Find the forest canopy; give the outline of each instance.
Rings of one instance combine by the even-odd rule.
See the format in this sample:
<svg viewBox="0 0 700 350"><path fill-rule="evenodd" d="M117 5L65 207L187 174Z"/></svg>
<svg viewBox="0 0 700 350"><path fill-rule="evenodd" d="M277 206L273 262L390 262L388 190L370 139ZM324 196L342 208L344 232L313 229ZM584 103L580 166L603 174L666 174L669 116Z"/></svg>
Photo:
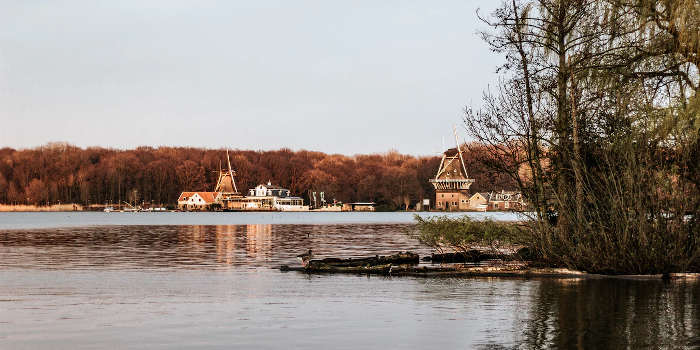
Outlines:
<svg viewBox="0 0 700 350"><path fill-rule="evenodd" d="M213 191L220 167L226 168L226 150L177 147L140 147L129 151L97 147L81 148L64 143L52 143L37 148L20 150L8 148L0 149L0 202L14 204L78 203L83 205L113 203L124 201L135 203L174 204L181 191ZM327 199L345 202L362 201L374 201L388 209L399 209L414 204L422 198L434 198L434 192L427 180L435 174L441 158L437 155L419 157L392 152L349 156L302 150L281 149L269 151L232 150L230 157L239 190L243 192L261 183L270 182L290 189L293 194L308 198L308 191L324 191ZM505 176L486 170L467 153L465 160L471 176L476 178L473 190L498 190L515 188L515 184ZM471 153L479 151L478 147L472 147Z"/></svg>

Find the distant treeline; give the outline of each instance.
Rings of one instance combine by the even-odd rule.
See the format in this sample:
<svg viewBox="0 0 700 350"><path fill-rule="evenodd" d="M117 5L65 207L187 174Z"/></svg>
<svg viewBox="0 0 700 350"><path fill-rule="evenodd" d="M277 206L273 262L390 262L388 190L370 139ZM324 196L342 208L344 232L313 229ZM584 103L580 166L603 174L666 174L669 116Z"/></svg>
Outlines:
<svg viewBox="0 0 700 350"><path fill-rule="evenodd" d="M220 167L226 169L226 150L172 147L141 147L131 150L122 150L94 147L85 149L62 143L52 143L38 148L19 150L8 148L0 149L0 202L14 204L78 203L82 205L112 203L123 201L134 203L174 204L181 191L213 191ZM439 155L423 157L405 155L392 151L387 153L349 156L302 150L281 149L273 151L234 150L230 152L232 166L236 172L237 188L243 193L260 183L270 182L291 189L292 193L308 199L308 191L325 192L326 201L374 201L388 209L404 208L424 198L434 198L434 191L428 181L434 175L441 159ZM467 169L476 180L472 190L508 189L517 187L507 176L490 172L466 154ZM469 153L479 149L471 147Z"/></svg>

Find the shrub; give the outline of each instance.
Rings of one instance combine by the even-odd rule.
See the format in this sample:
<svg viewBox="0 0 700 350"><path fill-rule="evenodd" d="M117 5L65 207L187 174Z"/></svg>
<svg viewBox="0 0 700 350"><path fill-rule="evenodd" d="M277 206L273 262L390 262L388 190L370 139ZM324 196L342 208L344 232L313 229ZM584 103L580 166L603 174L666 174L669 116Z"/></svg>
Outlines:
<svg viewBox="0 0 700 350"><path fill-rule="evenodd" d="M517 246L523 244L523 231L516 223L499 222L488 219L482 220L474 220L466 216L455 218L444 216L435 216L427 218L423 218L418 215L414 215L416 225L409 231L409 235L417 239L422 243L441 252L448 249L464 253L474 249L498 251L503 248Z"/></svg>

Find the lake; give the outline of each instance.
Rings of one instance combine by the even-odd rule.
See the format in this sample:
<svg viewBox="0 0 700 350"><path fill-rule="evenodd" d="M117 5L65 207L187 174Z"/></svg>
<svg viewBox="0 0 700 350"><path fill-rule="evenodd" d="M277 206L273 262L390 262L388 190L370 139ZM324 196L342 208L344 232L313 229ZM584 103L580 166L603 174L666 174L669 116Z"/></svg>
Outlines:
<svg viewBox="0 0 700 350"><path fill-rule="evenodd" d="M188 348L203 349L289 349L452 348L499 349L576 348L586 349L700 348L700 283L696 280L572 279L371 277L350 275L311 275L277 270L281 264L298 265L294 256L311 248L318 257L388 254L407 249L425 255L431 251L406 235L413 213L0 213L0 349ZM498 220L518 220L513 213L469 213L479 219L488 215Z"/></svg>

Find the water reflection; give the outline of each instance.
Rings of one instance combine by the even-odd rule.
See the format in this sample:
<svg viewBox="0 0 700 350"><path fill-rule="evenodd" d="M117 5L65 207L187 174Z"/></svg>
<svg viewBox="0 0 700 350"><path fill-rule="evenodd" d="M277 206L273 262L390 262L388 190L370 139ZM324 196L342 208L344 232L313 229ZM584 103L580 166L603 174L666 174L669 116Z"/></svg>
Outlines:
<svg viewBox="0 0 700 350"><path fill-rule="evenodd" d="M149 347L198 347L225 348L241 343L253 348L322 347L330 343L342 348L438 348L539 349L700 348L700 281L694 280L668 282L608 279L403 278L352 276L309 276L296 273L282 273L270 268L285 264L296 264L295 255L312 248L317 256L361 256L390 253L410 249L426 255L430 251L404 234L406 226L392 224L280 225L261 224L255 225L153 226L115 226L9 231L0 232L0 348L49 348L58 343L67 348L109 348L144 347L136 340L150 336ZM173 334L187 334L174 343Z"/></svg>
<svg viewBox="0 0 700 350"><path fill-rule="evenodd" d="M127 268L145 269L154 268L224 268L235 266L251 268L276 266L296 263L295 255L312 248L317 256L332 256L339 255L356 256L393 253L403 249L411 249L426 253L427 249L403 233L407 225L376 224L358 225L286 225L252 224L246 225L143 226L111 226L30 230L11 230L0 233L0 255L3 259L3 266L38 269Z"/></svg>
<svg viewBox="0 0 700 350"><path fill-rule="evenodd" d="M698 336L700 331L700 284L696 281L674 281L670 282L608 279L594 280L563 280L542 280L533 297L529 311L531 315L524 333L525 342L528 348L543 348L610 349L631 348L636 349L649 348L653 349L668 348L700 347Z"/></svg>
<svg viewBox="0 0 700 350"><path fill-rule="evenodd" d="M254 225L246 225L246 249L248 257L260 259L269 256L272 251L272 225L268 224L258 224Z"/></svg>
<svg viewBox="0 0 700 350"><path fill-rule="evenodd" d="M233 265L235 254L236 241L235 243L237 227L235 226L216 226L216 248L217 262L226 265Z"/></svg>

